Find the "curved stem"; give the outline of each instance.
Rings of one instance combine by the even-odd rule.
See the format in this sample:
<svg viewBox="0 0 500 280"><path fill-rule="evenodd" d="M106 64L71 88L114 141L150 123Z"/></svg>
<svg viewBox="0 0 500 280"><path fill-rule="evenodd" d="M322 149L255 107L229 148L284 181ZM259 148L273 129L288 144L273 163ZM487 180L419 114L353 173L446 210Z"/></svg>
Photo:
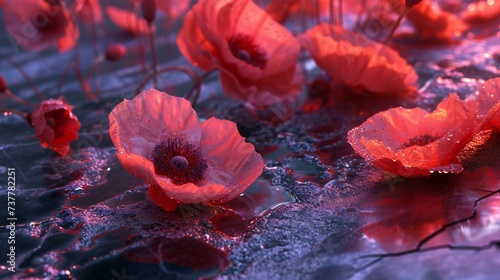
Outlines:
<svg viewBox="0 0 500 280"><path fill-rule="evenodd" d="M184 73L187 75L194 81L195 85L200 83L199 82L200 78L198 74L193 70L187 67L181 66L172 66L164 68L156 72L156 74L158 74L176 71ZM153 74L148 74L139 85L136 89L135 91L135 95L138 95L141 91L141 90L149 81L153 76L151 75Z"/></svg>
<svg viewBox="0 0 500 280"><path fill-rule="evenodd" d="M91 72L94 72L94 67L98 64L95 62L103 60L102 59L102 57L99 57L99 48L97 34L96 30L96 26L94 10L93 8L90 8L91 23L90 24L90 34L93 47L94 56L96 59L90 67L89 72L87 76L90 78ZM98 72L98 68L96 71L95 90L95 96L99 97L99 93ZM86 80L87 81L88 81L89 88L91 88L91 83L90 79Z"/></svg>
<svg viewBox="0 0 500 280"><path fill-rule="evenodd" d="M343 26L343 13L342 4L342 0L338 0L338 21L340 22L338 22L340 26Z"/></svg>
<svg viewBox="0 0 500 280"><path fill-rule="evenodd" d="M153 77L154 87L157 88L158 88L157 66L156 57L156 49L154 37L154 33L152 25L150 25L152 24L148 25L149 30L148 34L149 36L149 40L151 52L151 57L152 63L151 65L153 73Z"/></svg>
<svg viewBox="0 0 500 280"><path fill-rule="evenodd" d="M319 1L314 1L314 15L315 15L312 21L313 22L313 26L319 25L321 23L322 17L322 12L320 6ZM299 5L302 5L302 8L304 4L308 5L302 1L301 1ZM307 30L307 27L304 27L304 30ZM304 13L301 17L305 17Z"/></svg>
<svg viewBox="0 0 500 280"><path fill-rule="evenodd" d="M384 42L384 44L387 44L392 38L395 32L395 31L400 24L407 11L407 10L406 6L403 11L399 16L395 24L390 33Z"/></svg>
<svg viewBox="0 0 500 280"><path fill-rule="evenodd" d="M9 64L10 64L20 72L23 77L28 83L32 89L38 97L38 98L42 100L42 101L46 99L46 97L40 92L36 86L31 80L27 74L21 67L19 64L12 59L10 58L7 59L7 60Z"/></svg>
<svg viewBox="0 0 500 280"><path fill-rule="evenodd" d="M89 68L89 69L86 76L84 81L87 86L88 84L89 90L90 92L91 90L91 82L92 74L93 74L95 70L97 65L103 61L103 56L100 56L96 58ZM99 97L100 95L100 94L97 81L96 79L95 86L95 96Z"/></svg>
<svg viewBox="0 0 500 280"><path fill-rule="evenodd" d="M93 46L94 57L98 57L99 55L99 49L97 37L94 10L93 8L90 8L91 23L90 26L90 33Z"/></svg>
<svg viewBox="0 0 500 280"><path fill-rule="evenodd" d="M69 71L69 70L73 70L82 89L83 89L86 96L89 100L97 100L96 96L93 95L90 91L88 86L85 82L83 78L82 74L80 70L76 65L72 64L68 64L64 70L64 71L60 79L58 84L57 91L58 96L61 96L61 90L64 79Z"/></svg>
<svg viewBox="0 0 500 280"><path fill-rule="evenodd" d="M105 93L107 94L116 92L121 91L125 91L123 90L133 86L137 84L135 81L134 81L124 84L119 85L121 86L111 88L104 90L103 90L99 92L100 94Z"/></svg>
<svg viewBox="0 0 500 280"><path fill-rule="evenodd" d="M354 26L358 28L360 28L361 17L363 10L361 9L360 9L357 14L355 24ZM362 0L361 2L361 6L362 4L363 9L365 9L367 4L367 0Z"/></svg>
<svg viewBox="0 0 500 280"><path fill-rule="evenodd" d="M6 91L2 92L4 94L11 98L18 103L19 103L26 106L31 107L35 107L35 109L38 105L34 103L27 101L15 95L9 90L7 89Z"/></svg>
<svg viewBox="0 0 500 280"><path fill-rule="evenodd" d="M330 15L329 16L330 24L332 25L336 25L337 23L336 17L335 14L334 0L330 0L329 7L329 11Z"/></svg>
<svg viewBox="0 0 500 280"><path fill-rule="evenodd" d="M191 102L194 107L200 95L201 89L201 85L204 80L211 74L217 71L218 70L214 68L214 69L208 71L203 74L193 86L186 97L186 99L190 100L194 91L194 96L192 102Z"/></svg>

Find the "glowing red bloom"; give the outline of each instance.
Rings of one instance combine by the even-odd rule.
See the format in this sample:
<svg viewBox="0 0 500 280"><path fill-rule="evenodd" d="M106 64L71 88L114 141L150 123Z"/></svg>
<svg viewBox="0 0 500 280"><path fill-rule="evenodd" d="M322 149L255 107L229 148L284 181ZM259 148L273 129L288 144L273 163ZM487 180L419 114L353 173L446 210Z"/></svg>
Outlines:
<svg viewBox="0 0 500 280"><path fill-rule="evenodd" d="M500 129L500 78L494 78L478 86L479 95L478 96L479 108L479 112L478 114L481 121L480 130L495 129Z"/></svg>
<svg viewBox="0 0 500 280"><path fill-rule="evenodd" d="M425 0L409 9L406 15L407 20L413 25L419 35L424 39L428 40L451 41L462 33L467 27L462 21L462 20L453 14L447 12L440 9L438 5L429 0Z"/></svg>
<svg viewBox="0 0 500 280"><path fill-rule="evenodd" d="M42 147L49 148L62 155L67 155L70 149L69 143L78 138L78 131L80 127L80 123L75 115L72 113L71 108L63 99L50 99L41 102L37 108L29 115L28 120L35 131L35 136L40 140Z"/></svg>
<svg viewBox="0 0 500 280"><path fill-rule="evenodd" d="M300 92L301 86L296 77L296 62L300 48L293 35L282 26L276 22L263 10L249 0L201 0L187 14L182 28L177 39L178 46L183 54L190 62L204 70L215 68L220 69L220 78L224 91L229 97L244 100L259 106L263 106L284 101L292 101Z"/></svg>
<svg viewBox="0 0 500 280"><path fill-rule="evenodd" d="M110 6L106 7L106 12L109 17L113 23L121 29L130 33L136 36L147 34L149 33L149 29L147 21L143 18L139 17L135 14L129 11Z"/></svg>
<svg viewBox="0 0 500 280"><path fill-rule="evenodd" d="M324 70L336 83L343 84L355 91L368 92L379 95L404 95L412 93L416 90L415 84L418 77L413 69L397 52L386 46L372 41L362 35L342 28L338 26L331 26L327 24L322 24L308 30L305 34L299 36L299 41L311 54L318 66Z"/></svg>
<svg viewBox="0 0 500 280"><path fill-rule="evenodd" d="M126 100L116 106L110 115L110 136L118 151L118 159L127 171L150 184L149 194L152 201L167 211L173 211L178 203L220 203L231 200L242 192L261 174L263 167L263 160L251 144L245 142L239 134L235 124L229 121L211 118L199 124L196 114L187 100L171 96L152 89L143 92L131 100Z"/></svg>
<svg viewBox="0 0 500 280"><path fill-rule="evenodd" d="M456 94L452 95L438 105L436 110L430 113L420 108L406 109L401 107L388 110L377 114L371 117L362 125L351 130L348 134L348 140L354 150L370 163L379 168L405 177L420 176L427 176L434 172L455 173L461 172L463 168L458 161L457 155L464 146L470 141L477 130L476 120L478 105L476 101L461 101Z"/></svg>
<svg viewBox="0 0 500 280"><path fill-rule="evenodd" d="M91 22L98 23L102 21L102 10L100 5L99 0L76 0L74 6L74 10L76 14L79 19L85 22Z"/></svg>
<svg viewBox="0 0 500 280"><path fill-rule="evenodd" d="M500 16L500 0L489 0L485 1L479 1L468 5L466 10L460 14L465 21L469 23L486 22L492 20L498 19Z"/></svg>
<svg viewBox="0 0 500 280"><path fill-rule="evenodd" d="M66 7L60 2L55 1L33 0L6 0L4 4L4 17L6 29L15 41L19 45L28 50L41 50L56 45L59 52L64 52L72 48L75 44L79 37L79 32Z"/></svg>

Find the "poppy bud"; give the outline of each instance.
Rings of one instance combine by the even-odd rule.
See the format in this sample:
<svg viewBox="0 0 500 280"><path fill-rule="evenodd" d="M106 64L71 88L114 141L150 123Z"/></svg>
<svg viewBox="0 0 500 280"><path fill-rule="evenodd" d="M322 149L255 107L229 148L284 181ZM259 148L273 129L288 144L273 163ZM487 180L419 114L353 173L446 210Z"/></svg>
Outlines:
<svg viewBox="0 0 500 280"><path fill-rule="evenodd" d="M157 7L156 4L156 0L142 0L141 3L141 9L143 16L143 18L149 23L147 24L151 24L154 22L156 15L156 11Z"/></svg>
<svg viewBox="0 0 500 280"><path fill-rule="evenodd" d="M117 61L121 59L126 53L126 48L124 45L117 43L113 43L115 44L111 44L106 48L105 53L104 55L106 60L111 61Z"/></svg>

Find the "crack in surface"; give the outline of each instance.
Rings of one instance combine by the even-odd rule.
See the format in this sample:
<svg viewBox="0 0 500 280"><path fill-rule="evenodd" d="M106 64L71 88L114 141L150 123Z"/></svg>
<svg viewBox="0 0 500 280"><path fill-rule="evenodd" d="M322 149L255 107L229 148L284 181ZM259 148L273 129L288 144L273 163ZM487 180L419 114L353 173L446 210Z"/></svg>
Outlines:
<svg viewBox="0 0 500 280"><path fill-rule="evenodd" d="M448 244L430 247L426 248L422 248L426 243L435 237L444 232L447 228L475 219L477 215L477 207L480 202L489 198L496 194L500 194L500 189L499 189L481 197L474 201L472 208L472 213L470 216L445 224L440 228L420 241L414 249L391 253L377 254L369 254L358 257L358 259L375 258L374 260L355 270L354 275L363 271L376 264L386 258L403 256L415 253L422 253L430 251L434 251L443 249L456 250L479 251L485 250L495 246L500 246L500 240L491 240L488 244L481 246L454 245Z"/></svg>

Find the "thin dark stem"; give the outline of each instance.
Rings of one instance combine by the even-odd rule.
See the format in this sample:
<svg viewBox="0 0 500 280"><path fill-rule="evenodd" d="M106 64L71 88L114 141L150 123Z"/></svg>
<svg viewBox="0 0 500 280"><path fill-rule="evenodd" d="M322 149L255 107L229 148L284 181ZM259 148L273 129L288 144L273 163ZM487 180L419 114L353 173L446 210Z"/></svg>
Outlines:
<svg viewBox="0 0 500 280"><path fill-rule="evenodd" d="M355 24L354 26L356 27L360 27L361 16L363 11L361 8L358 12L356 19ZM362 0L361 4L363 8L366 8L367 2L367 0Z"/></svg>
<svg viewBox="0 0 500 280"><path fill-rule="evenodd" d="M136 82L134 81L124 84L119 85L121 86L111 88L104 90L103 90L98 93L102 94L105 93L107 94L116 92L120 91L124 91L124 89L131 87L136 85Z"/></svg>
<svg viewBox="0 0 500 280"><path fill-rule="evenodd" d="M58 85L57 92L58 96L61 96L61 89L63 80L69 70L69 69L73 69L76 75L78 81L87 98L90 100L97 100L97 98L90 92L88 84L86 84L81 73L81 69L80 58L78 43L75 48L75 61L76 65L71 64L67 65L60 80Z"/></svg>
<svg viewBox="0 0 500 280"><path fill-rule="evenodd" d="M407 10L406 6L403 11L399 16L395 24L390 33L386 39L384 43L385 44L387 44L392 38L394 34L396 29L397 29L401 22L407 11Z"/></svg>
<svg viewBox="0 0 500 280"><path fill-rule="evenodd" d="M73 64L69 64L65 68L61 77L58 84L57 91L58 96L59 96L63 95L61 93L62 85L64 81L64 79L69 71L69 70L73 70L82 89L83 89L86 96L89 100L97 100L96 96L95 96L90 92L88 84L85 81L80 70L77 66Z"/></svg>
<svg viewBox="0 0 500 280"><path fill-rule="evenodd" d="M94 57L98 59L99 61L99 48L97 35L96 28L95 17L93 9L90 9L91 16L90 33L93 46ZM95 86L95 95L97 96L101 95L99 93L99 89L98 76L99 78L98 72L98 68L95 70L96 74L96 76L94 84ZM92 67L96 65L92 64L91 68L90 67L89 71L94 71ZM88 80L89 87L91 87L91 82L92 81ZM87 75L90 76L90 74Z"/></svg>
<svg viewBox="0 0 500 280"><path fill-rule="evenodd" d="M103 57L101 56L94 60L94 61L89 68L85 80L85 85L88 85L89 89L90 92L91 90L91 81L92 75L94 72L95 70L97 73L97 65L103 61ZM98 87L97 78L96 76L95 87L95 94L98 98L100 96L100 92Z"/></svg>
<svg viewBox="0 0 500 280"><path fill-rule="evenodd" d="M6 60L15 68L20 72L23 77L28 83L32 89L38 97L38 98L42 100L42 101L46 99L46 97L40 92L36 86L31 80L27 74L22 68L19 64L12 59L11 60L10 58Z"/></svg>
<svg viewBox="0 0 500 280"><path fill-rule="evenodd" d="M191 103L194 107L197 102L201 92L201 85L204 80L211 74L217 71L217 69L213 69L204 73L199 79L193 86L189 92L186 98L186 99L190 100L194 92L194 96Z"/></svg>
<svg viewBox="0 0 500 280"><path fill-rule="evenodd" d="M314 19L313 20L313 26L319 25L321 23L322 15L321 7L320 6L319 1L314 1L314 7L316 19ZM304 5L303 1L301 1L300 4L303 5ZM301 15L304 17L305 17L305 15ZM316 22L314 22L314 20L316 20Z"/></svg>
<svg viewBox="0 0 500 280"><path fill-rule="evenodd" d="M338 15L339 25L342 26L343 26L343 13L342 4L342 0L338 0Z"/></svg>
<svg viewBox="0 0 500 280"><path fill-rule="evenodd" d="M98 43L96 30L95 17L93 9L90 9L91 22L90 27L90 33L93 46L94 57L98 57L99 55L99 48Z"/></svg>
<svg viewBox="0 0 500 280"><path fill-rule="evenodd" d="M194 85L199 84L200 77L199 76L195 71L187 67L181 66L171 66L158 70L156 74L166 73L169 72L173 72L175 71L184 73L190 77L193 81L196 84ZM139 85L136 89L135 91L135 95L138 95L141 91L141 90L149 81L153 76L151 75L153 74L148 74Z"/></svg>
<svg viewBox="0 0 500 280"><path fill-rule="evenodd" d="M336 25L337 23L335 14L334 1L335 0L330 0L329 7L330 11L329 9L330 16L329 14L330 24L332 25Z"/></svg>
<svg viewBox="0 0 500 280"><path fill-rule="evenodd" d="M15 95L9 90L8 89L7 90L3 92L1 92L11 98L15 101L26 106L33 107L37 107L38 105L34 103L27 101Z"/></svg>
<svg viewBox="0 0 500 280"><path fill-rule="evenodd" d="M156 59L157 59L156 54L156 50L154 36L154 30L152 26L153 25L148 25L149 31L149 40L151 51L151 65L153 73L153 79L154 87L157 88L158 88L157 66Z"/></svg>

